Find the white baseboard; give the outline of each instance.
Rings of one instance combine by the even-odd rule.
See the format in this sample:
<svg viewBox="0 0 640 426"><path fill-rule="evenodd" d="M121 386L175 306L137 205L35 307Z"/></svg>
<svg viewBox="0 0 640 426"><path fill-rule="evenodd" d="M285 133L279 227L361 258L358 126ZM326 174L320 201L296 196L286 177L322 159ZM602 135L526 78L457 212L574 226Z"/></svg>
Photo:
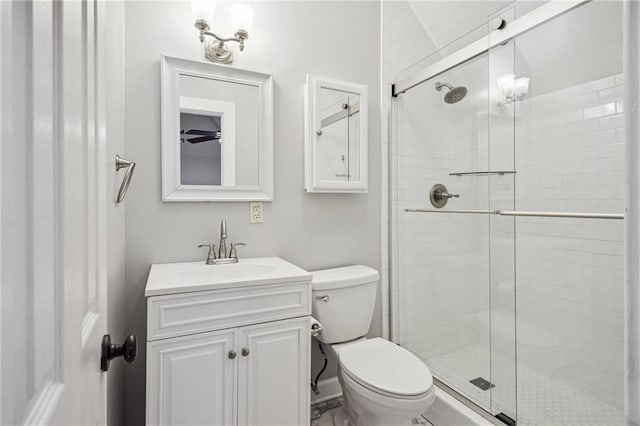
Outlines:
<svg viewBox="0 0 640 426"><path fill-rule="evenodd" d="M314 395L316 394L311 390L311 405L319 403L342 396L342 391L337 377L331 377L319 381L318 384L319 395Z"/></svg>
<svg viewBox="0 0 640 426"><path fill-rule="evenodd" d="M435 426L471 425L478 426L494 426L494 423L489 421L479 414L438 387L436 385L436 396L434 401L430 407L424 415L427 420Z"/></svg>

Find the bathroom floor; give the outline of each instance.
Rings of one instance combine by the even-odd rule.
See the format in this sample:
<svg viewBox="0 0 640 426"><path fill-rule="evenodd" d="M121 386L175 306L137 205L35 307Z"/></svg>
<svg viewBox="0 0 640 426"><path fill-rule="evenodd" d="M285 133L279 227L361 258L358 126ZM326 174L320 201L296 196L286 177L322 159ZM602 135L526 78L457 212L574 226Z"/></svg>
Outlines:
<svg viewBox="0 0 640 426"><path fill-rule="evenodd" d="M332 409L323 413L319 419L311 421L311 426L333 426L333 413L334 413L336 409Z"/></svg>
<svg viewBox="0 0 640 426"><path fill-rule="evenodd" d="M333 426L333 416L336 410L342 406L342 398L337 398L328 401L313 405L311 408L311 426ZM429 422L423 418L412 420L411 425L419 425L434 426Z"/></svg>
<svg viewBox="0 0 640 426"><path fill-rule="evenodd" d="M312 405L311 410L311 426L334 426L332 421L334 412L341 407L343 402L342 398L337 398L335 399L329 400L321 403Z"/></svg>
<svg viewBox="0 0 640 426"><path fill-rule="evenodd" d="M588 395L582 393L559 381L523 366L519 366L518 375L518 425L543 425L547 426L584 425L602 426L607 425L621 425L625 423L622 411ZM491 392L482 390L468 381L479 376L489 379L490 375L486 371L490 361L488 349L479 345L472 346L434 358L425 360L435 377L446 377L449 385L486 409L491 407ZM514 403L513 398L515 394L513 375L513 371L502 371L504 377L500 377L501 370L493 379L497 385L493 390L493 413L504 412L512 416ZM508 365L506 358L502 364L499 355L494 355L493 365ZM500 383L508 383L507 389L500 389Z"/></svg>

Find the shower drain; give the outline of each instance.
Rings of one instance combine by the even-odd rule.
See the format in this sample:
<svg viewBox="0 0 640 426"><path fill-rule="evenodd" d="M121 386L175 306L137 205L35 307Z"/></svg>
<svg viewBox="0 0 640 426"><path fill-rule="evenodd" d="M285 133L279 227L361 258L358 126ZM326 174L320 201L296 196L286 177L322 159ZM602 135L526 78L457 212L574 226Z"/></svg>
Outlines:
<svg viewBox="0 0 640 426"><path fill-rule="evenodd" d="M496 386L489 381L488 380L481 377L477 377L477 378L470 380L469 382L484 391L485 391L494 387Z"/></svg>

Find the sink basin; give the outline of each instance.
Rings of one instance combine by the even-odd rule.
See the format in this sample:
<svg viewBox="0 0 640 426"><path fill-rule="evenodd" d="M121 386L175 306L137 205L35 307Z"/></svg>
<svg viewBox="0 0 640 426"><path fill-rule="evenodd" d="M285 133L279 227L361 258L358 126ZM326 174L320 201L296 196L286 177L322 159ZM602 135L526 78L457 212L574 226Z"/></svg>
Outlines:
<svg viewBox="0 0 640 426"><path fill-rule="evenodd" d="M144 294L148 297L160 295L246 286L292 282L310 280L312 274L278 257L241 259L238 263L228 264L206 265L204 261L160 264L152 264Z"/></svg>
<svg viewBox="0 0 640 426"><path fill-rule="evenodd" d="M190 270L184 271L183 276L188 280L193 279L198 280L227 280L250 279L254 279L261 275L274 271L274 266L265 264L253 264L244 262L242 263L211 265L200 265Z"/></svg>

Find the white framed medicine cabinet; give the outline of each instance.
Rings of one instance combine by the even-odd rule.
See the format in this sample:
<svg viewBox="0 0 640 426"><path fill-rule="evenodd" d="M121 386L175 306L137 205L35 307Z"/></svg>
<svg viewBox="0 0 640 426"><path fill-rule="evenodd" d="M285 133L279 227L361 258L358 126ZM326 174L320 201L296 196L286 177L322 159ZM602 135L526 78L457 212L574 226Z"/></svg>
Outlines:
<svg viewBox="0 0 640 426"><path fill-rule="evenodd" d="M305 191L310 192L347 193L366 193L368 178L367 168L368 160L368 108L368 90L366 85L337 80L313 75L307 75L305 94Z"/></svg>

